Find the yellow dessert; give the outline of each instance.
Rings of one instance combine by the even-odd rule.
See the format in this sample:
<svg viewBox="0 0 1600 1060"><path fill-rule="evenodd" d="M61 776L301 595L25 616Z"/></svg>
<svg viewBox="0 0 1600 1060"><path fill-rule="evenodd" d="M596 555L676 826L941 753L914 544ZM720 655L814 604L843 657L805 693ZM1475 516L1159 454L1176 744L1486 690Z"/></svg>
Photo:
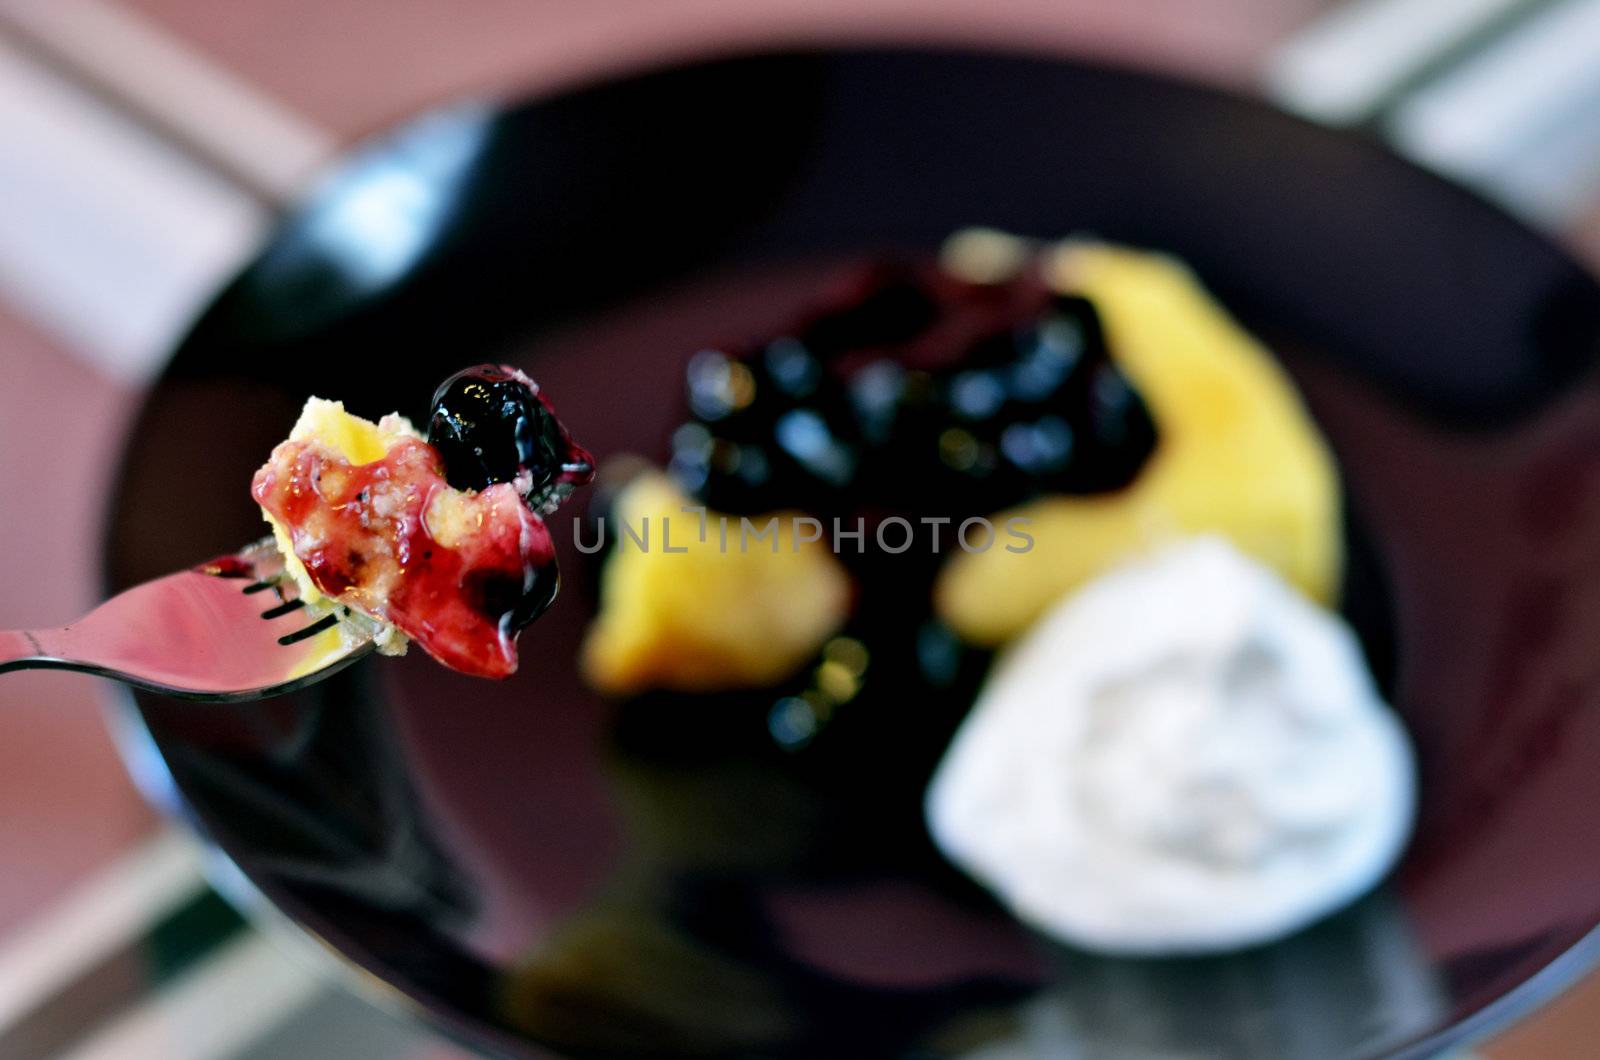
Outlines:
<svg viewBox="0 0 1600 1060"><path fill-rule="evenodd" d="M367 465L383 459L394 445L405 439L417 439L422 437L411 422L397 413L388 415L376 423L348 412L342 402L311 397L287 437L290 442L319 444L352 466ZM289 531L280 520L264 510L263 515L282 555L285 570L297 585L301 599L311 606L326 606L330 601L310 576L294 548ZM374 619L371 628L363 626L364 631L373 633L379 650L390 655L404 654L408 639L390 623ZM329 630L325 636L338 636L339 630Z"/></svg>
<svg viewBox="0 0 1600 1060"><path fill-rule="evenodd" d="M1136 479L1126 489L1102 495L1043 497L994 516L994 523L1023 518L1034 547L1022 554L999 550L953 553L935 582L935 602L940 615L964 638L983 645L999 645L1023 631L1056 601L1125 558L1174 539L1204 533L1221 534L1245 553L1268 565L1317 603L1333 602L1341 571L1340 501L1334 462L1288 378L1271 356L1209 297L1189 270L1172 258L1096 244L1063 244L1046 265L1053 287L1090 298L1102 317L1112 357L1141 393L1157 425L1158 447Z"/></svg>
<svg viewBox="0 0 1600 1060"><path fill-rule="evenodd" d="M585 642L582 662L588 679L602 691L621 695L653 687L700 691L762 686L784 679L809 660L848 617L852 590L848 573L822 541L796 540L796 522L790 515L776 515L776 537L740 543L740 519L730 516L726 538L719 530L721 516L707 512L704 536L700 516L682 509L695 503L664 475L646 473L622 489L611 518L615 547L602 572L600 609ZM634 535L647 526L651 528L647 547ZM769 516L750 520L764 526Z"/></svg>

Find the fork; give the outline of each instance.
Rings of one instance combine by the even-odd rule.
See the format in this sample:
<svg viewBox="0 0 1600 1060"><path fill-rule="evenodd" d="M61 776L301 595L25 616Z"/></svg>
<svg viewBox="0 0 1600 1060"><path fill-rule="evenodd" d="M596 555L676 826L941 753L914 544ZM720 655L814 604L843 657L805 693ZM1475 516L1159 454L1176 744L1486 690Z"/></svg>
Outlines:
<svg viewBox="0 0 1600 1060"><path fill-rule="evenodd" d="M100 675L170 696L211 701L241 701L277 695L314 683L371 652L375 644L365 622L349 622L349 608L327 601L307 607L284 567L281 554L270 536L241 550L190 569L135 586L110 599L73 624L56 629L0 631L0 672L38 668L66 669Z"/></svg>

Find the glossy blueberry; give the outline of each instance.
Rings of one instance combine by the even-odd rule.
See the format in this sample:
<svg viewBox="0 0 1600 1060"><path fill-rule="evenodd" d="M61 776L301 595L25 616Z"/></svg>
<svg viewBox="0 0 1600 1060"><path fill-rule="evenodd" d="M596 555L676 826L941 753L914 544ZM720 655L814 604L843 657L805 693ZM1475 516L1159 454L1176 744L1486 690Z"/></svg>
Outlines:
<svg viewBox="0 0 1600 1060"><path fill-rule="evenodd" d="M949 384L948 399L955 416L964 420L979 421L991 419L1000 411L1008 396L1007 388L999 373L991 371L965 371L956 375Z"/></svg>
<svg viewBox="0 0 1600 1060"><path fill-rule="evenodd" d="M1058 416L1050 415L1033 422L1014 423L1006 427L1001 436L1000 447L1006 458L1021 471L1040 478L1056 475L1066 471L1074 455L1074 432L1065 420Z"/></svg>
<svg viewBox="0 0 1600 1060"><path fill-rule="evenodd" d="M1103 366L1096 372L1090 392L1088 420L1097 444L1108 449L1115 449L1136 441L1140 427L1139 418L1148 418L1142 400L1129 384L1123 374L1109 364Z"/></svg>
<svg viewBox="0 0 1600 1060"><path fill-rule="evenodd" d="M881 360L865 366L850 379L848 385L849 401L863 438L870 445L878 446L887 443L894 429L902 406L908 398L908 372L897 361Z"/></svg>
<svg viewBox="0 0 1600 1060"><path fill-rule="evenodd" d="M592 477L592 461L582 449L578 448L530 382L518 372L482 364L453 375L438 388L433 399L426 437L443 458L446 480L457 489L481 490L495 483L515 481L524 472L532 479L527 496L535 504L563 494Z"/></svg>
<svg viewBox="0 0 1600 1060"><path fill-rule="evenodd" d="M856 456L852 447L839 439L821 415L811 409L799 408L785 413L775 424L775 439L783 451L815 477L835 487L846 487L853 480L856 468Z"/></svg>
<svg viewBox="0 0 1600 1060"><path fill-rule="evenodd" d="M712 422L724 419L748 407L756 397L756 378L748 366L716 350L703 350L690 359L686 372L686 388L691 411L702 420Z"/></svg>
<svg viewBox="0 0 1600 1060"><path fill-rule="evenodd" d="M764 352L763 363L766 375L775 388L791 398L804 399L815 393L822 380L823 370L818 360L801 341L785 336L769 344Z"/></svg>
<svg viewBox="0 0 1600 1060"><path fill-rule="evenodd" d="M1019 356L1011 368L1008 381L1011 395L1019 401L1033 403L1045 402L1067 385L1085 358L1082 330L1074 320L1054 315L1018 338Z"/></svg>
<svg viewBox="0 0 1600 1060"><path fill-rule="evenodd" d="M686 492L692 495L699 495L705 490L710 477L715 439L704 425L691 421L680 426L672 436L668 472Z"/></svg>

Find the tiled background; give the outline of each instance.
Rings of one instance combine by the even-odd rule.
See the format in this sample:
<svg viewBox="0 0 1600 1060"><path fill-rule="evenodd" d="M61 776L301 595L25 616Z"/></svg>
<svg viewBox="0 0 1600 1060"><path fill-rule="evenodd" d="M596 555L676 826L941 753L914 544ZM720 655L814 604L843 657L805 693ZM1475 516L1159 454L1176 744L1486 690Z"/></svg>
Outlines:
<svg viewBox="0 0 1600 1060"><path fill-rule="evenodd" d="M108 477L141 385L188 314L257 240L272 212L338 146L450 96L515 93L658 57L758 41L861 39L982 41L1109 58L1246 88L1264 83L1306 108L1364 54L1361 32L1391 48L1405 35L1352 27L1351 6L1316 0L480 0L0 0L0 587L0 628L65 622L93 600L100 514ZM27 1010L75 946L88 959L114 939L83 926L94 895L115 892L154 857L183 879L193 865L164 835L127 780L100 719L106 690L79 676L28 673L0 679L0 1019ZM1405 13L1405 27L1441 24L1472 10L1494 17L1542 10L1592 34L1552 57L1528 41L1499 74L1507 128L1530 129L1527 113L1556 114L1536 141L1480 143L1450 132L1472 85L1445 86L1442 104L1390 110L1396 138L1479 182L1545 224L1600 267L1600 135L1569 116L1600 111L1600 6L1588 0L1363 0L1353 7L1372 26ZM199 1014L85 1027L79 1054L125 1058L451 1056L452 1050L311 982L315 973L274 954L236 949L235 965L213 967L211 994L197 994ZM1483 1047L1494 1057L1590 1057L1600 1052L1600 979ZM203 1032L230 988L256 1001L276 990L276 1016L248 1041ZM1487 116L1464 127L1475 134L1492 124Z"/></svg>

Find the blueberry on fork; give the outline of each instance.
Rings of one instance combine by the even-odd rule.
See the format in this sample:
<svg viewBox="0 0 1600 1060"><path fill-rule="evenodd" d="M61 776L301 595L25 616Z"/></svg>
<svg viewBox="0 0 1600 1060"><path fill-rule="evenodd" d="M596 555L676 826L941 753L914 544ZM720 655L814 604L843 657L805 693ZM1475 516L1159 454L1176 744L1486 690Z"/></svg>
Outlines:
<svg viewBox="0 0 1600 1060"><path fill-rule="evenodd" d="M456 373L440 385L433 398L426 439L438 451L446 469L446 480L457 489L480 491L497 482L513 482L535 510L547 509L592 477L593 462L588 453L575 444L530 378L513 368L479 365Z"/></svg>

